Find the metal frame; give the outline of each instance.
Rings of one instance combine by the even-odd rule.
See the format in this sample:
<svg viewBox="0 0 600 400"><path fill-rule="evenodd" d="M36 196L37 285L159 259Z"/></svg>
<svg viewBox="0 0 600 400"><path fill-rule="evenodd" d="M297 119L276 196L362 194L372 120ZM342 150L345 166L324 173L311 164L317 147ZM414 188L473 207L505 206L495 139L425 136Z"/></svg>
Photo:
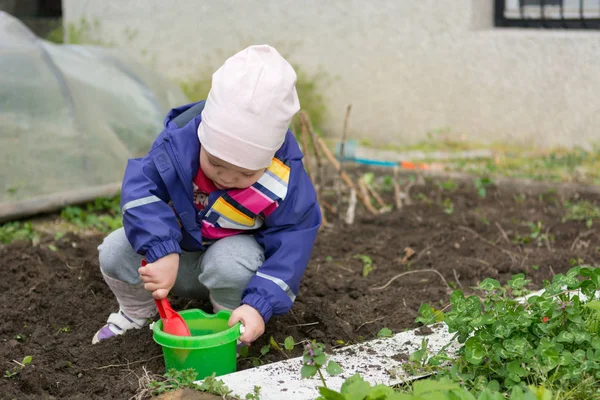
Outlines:
<svg viewBox="0 0 600 400"><path fill-rule="evenodd" d="M547 0L540 0L540 18L533 18L526 16L524 11L525 7L525 0L519 0L520 6L520 18L507 18L504 14L506 4L506 0L495 0L494 9L494 23L496 27L530 28L547 29L593 29L600 30L600 17L591 18L585 17L583 8L584 0L579 0L579 12L580 18L565 18L564 13L564 0L559 2L561 19L554 19L545 18L544 11Z"/></svg>

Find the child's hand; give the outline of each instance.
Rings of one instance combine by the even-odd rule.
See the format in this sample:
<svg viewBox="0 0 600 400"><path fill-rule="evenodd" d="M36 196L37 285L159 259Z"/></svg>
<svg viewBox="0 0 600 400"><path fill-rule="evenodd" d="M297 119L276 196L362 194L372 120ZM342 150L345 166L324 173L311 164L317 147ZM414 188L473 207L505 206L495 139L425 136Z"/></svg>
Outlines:
<svg viewBox="0 0 600 400"><path fill-rule="evenodd" d="M240 321L244 326L245 330L239 340L245 344L249 345L261 336L265 330L265 323L260 313L254 308L248 305L244 304L233 311L229 321L229 326L233 326Z"/></svg>
<svg viewBox="0 0 600 400"><path fill-rule="evenodd" d="M148 291L150 291L155 299L162 299L166 297L171 289L174 285L176 280L179 264L179 254L175 253L172 253L142 267L138 269L141 279L144 283L144 288Z"/></svg>

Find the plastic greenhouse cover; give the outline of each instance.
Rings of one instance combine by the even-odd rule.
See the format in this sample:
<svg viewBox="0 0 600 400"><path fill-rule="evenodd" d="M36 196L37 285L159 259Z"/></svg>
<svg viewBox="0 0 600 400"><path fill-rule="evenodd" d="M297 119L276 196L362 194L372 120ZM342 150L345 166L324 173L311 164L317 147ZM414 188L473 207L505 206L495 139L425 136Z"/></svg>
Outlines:
<svg viewBox="0 0 600 400"><path fill-rule="evenodd" d="M18 20L0 10L0 167L2 171L0 182L0 221L50 210L70 203L90 200L94 197L114 193L118 190L127 160L145 154L162 127L162 122L168 109L188 102L179 88L154 72L136 63L117 51L91 46L57 45L38 38Z"/></svg>

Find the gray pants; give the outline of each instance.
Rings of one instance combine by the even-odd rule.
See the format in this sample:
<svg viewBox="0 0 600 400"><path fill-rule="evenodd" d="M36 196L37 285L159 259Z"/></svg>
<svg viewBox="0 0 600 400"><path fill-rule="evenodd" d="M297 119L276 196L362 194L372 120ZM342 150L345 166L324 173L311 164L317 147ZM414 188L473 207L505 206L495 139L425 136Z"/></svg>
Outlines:
<svg viewBox="0 0 600 400"><path fill-rule="evenodd" d="M249 281L264 261L264 250L251 235L236 235L221 239L210 245L205 252L183 252L180 257L180 262L176 282L170 293L183 297L195 299L205 299L209 297L215 309L234 309L240 305L242 292ZM138 271L143 257L135 252L128 240L122 227L107 236L98 248L100 266L104 279L115 295L121 308L126 315L133 318L151 318L157 313L152 294L144 289Z"/></svg>

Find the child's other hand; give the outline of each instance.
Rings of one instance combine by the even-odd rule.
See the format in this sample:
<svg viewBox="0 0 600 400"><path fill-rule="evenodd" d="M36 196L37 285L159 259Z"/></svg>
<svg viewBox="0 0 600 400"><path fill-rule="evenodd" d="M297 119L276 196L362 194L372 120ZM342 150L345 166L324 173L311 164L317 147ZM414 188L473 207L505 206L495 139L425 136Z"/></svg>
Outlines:
<svg viewBox="0 0 600 400"><path fill-rule="evenodd" d="M245 344L249 345L261 336L265 330L265 323L260 313L254 308L248 305L242 305L234 310L229 320L229 326L233 326L240 321L244 326L245 330L239 340Z"/></svg>
<svg viewBox="0 0 600 400"><path fill-rule="evenodd" d="M144 288L148 291L150 291L155 299L162 299L166 297L175 283L178 271L179 263L179 254L175 253L172 253L155 261L154 263L150 263L138 269L141 279L144 283Z"/></svg>

